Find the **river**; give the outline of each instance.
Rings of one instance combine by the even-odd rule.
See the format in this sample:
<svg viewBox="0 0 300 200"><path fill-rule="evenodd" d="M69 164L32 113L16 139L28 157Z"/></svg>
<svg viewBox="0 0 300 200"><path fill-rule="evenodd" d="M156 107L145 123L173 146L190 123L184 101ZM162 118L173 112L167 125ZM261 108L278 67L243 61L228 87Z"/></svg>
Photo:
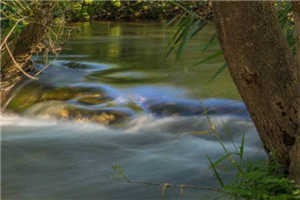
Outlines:
<svg viewBox="0 0 300 200"><path fill-rule="evenodd" d="M147 181L155 183L186 184L210 187L217 187L218 183L209 167L207 155L215 160L224 154L215 134L217 134L230 150L234 147L233 143L239 145L244 132L246 140L245 150L248 160L259 160L265 158L262 147L253 124L227 71L223 73L213 81L209 80L223 63L223 59L219 58L197 67L193 66L196 61L218 50L218 45L203 53L202 48L213 32L213 27L208 27L187 46L180 60L176 63L174 56L166 57L166 48L173 30L162 24L146 23L83 23L75 26L81 29L64 46L64 50L56 58L50 57L50 65L41 75L39 81L28 81L21 85L8 107L14 114L1 115L1 144L2 200L33 200L37 199L50 200L92 200L96 199L107 200L160 199L161 187L138 184L128 184L124 180L114 177L113 165L119 165L130 178L137 181ZM182 199L213 199L219 195L208 191L185 189ZM179 199L179 189L167 189L166 194L167 199ZM231 180L235 170L229 170L221 173L225 181ZM209 119L217 129L214 134L202 134L211 128ZM44 67L37 56L35 60L40 68Z"/></svg>

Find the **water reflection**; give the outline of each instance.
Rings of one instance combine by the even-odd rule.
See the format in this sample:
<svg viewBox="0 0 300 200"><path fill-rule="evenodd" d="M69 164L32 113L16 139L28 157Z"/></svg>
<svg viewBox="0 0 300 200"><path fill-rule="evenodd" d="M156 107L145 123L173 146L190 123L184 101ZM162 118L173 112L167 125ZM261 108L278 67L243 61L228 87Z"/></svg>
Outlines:
<svg viewBox="0 0 300 200"><path fill-rule="evenodd" d="M199 67L190 67L197 61L218 50L218 45L203 53L201 50L203 45L210 37L213 32L213 27L207 27L201 35L192 40L185 50L181 60L177 64L173 56L166 58L166 49L171 35L174 30L169 28L162 24L106 23L97 23L91 24L85 23L77 26L82 28L83 32L78 33L73 40L67 43L64 54L90 55L83 60L87 61L102 63L113 63L116 67L102 71L96 72L87 78L87 81L93 79L93 81L106 82L110 84L116 83L116 87L134 87L130 82L132 77L132 84L152 84L157 81L160 85L168 85L172 87L178 87L186 89L191 97L199 99L210 97L215 97L236 99L240 99L237 91L228 73L224 73L212 82L208 82L213 75L224 62L221 57L206 64L203 64ZM120 73L128 72L128 77L126 80ZM136 80L137 71L139 75L143 74L141 79ZM75 58L73 57L69 60L82 60L81 58ZM134 73L130 77L130 72ZM120 81L125 81L121 85Z"/></svg>

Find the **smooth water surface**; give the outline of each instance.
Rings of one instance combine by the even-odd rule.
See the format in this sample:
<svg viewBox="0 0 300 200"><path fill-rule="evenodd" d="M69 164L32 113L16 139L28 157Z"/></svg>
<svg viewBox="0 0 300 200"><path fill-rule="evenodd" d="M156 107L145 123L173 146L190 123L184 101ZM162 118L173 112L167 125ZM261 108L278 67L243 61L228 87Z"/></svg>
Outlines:
<svg viewBox="0 0 300 200"><path fill-rule="evenodd" d="M175 30L167 27L166 25L160 24L118 23L97 23L93 24L86 23L76 26L81 31L77 34L74 33L74 38L66 44L63 52L59 55L58 60L88 62L95 67L93 72L84 77L84 82L92 82L100 84L105 84L130 93L130 94L143 92L153 96L175 88L179 91L184 91L192 98L200 99L212 97L213 98L221 98L240 99L240 98L227 70L213 81L209 81L213 76L224 63L222 56L208 62L199 66L194 66L198 61L203 59L219 50L219 46L216 44L203 53L203 48L214 32L213 26L209 26L198 36L191 41L184 50L181 58L177 63L174 55L167 57L168 44ZM62 74L61 81L70 81L75 77Z"/></svg>

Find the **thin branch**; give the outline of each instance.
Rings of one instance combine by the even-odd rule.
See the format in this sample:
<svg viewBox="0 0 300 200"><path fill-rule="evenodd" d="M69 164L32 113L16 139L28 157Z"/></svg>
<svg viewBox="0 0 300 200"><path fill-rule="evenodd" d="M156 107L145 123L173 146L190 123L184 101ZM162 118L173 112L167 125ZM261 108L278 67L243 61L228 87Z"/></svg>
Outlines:
<svg viewBox="0 0 300 200"><path fill-rule="evenodd" d="M24 86L28 84L28 83L33 80L29 80L29 79L25 81L19 86L15 89L14 89L12 94L10 96L6 101L2 107L1 106L1 111L0 113L6 110L7 107L12 100L13 98L14 100L14 98L23 87L24 89ZM7 89L9 90L15 86L13 85L9 88Z"/></svg>
<svg viewBox="0 0 300 200"><path fill-rule="evenodd" d="M34 74L34 76L38 76L40 74L48 68L50 64L48 64L45 66L40 70Z"/></svg>
<svg viewBox="0 0 300 200"><path fill-rule="evenodd" d="M18 19L14 17L7 14L6 13L2 8L0 8L0 12L1 16L4 16L8 19L13 21L17 21Z"/></svg>
<svg viewBox="0 0 300 200"><path fill-rule="evenodd" d="M113 168L114 171L118 172L116 175L124 179L127 183L134 184L138 184L154 186L160 186L161 188L161 195L163 200L164 196L164 195L167 189L167 188L171 187L174 188L178 188L180 191L181 196L183 194L183 190L186 188L198 190L206 190L216 192L222 192L224 191L220 188L214 188L210 187L200 186L185 184L176 184L162 183L158 183L143 181L139 181L131 180L126 174L123 170L123 169L118 166L119 165L114 165Z"/></svg>
<svg viewBox="0 0 300 200"><path fill-rule="evenodd" d="M8 4L4 1L0 0L0 3L7 6Z"/></svg>
<svg viewBox="0 0 300 200"><path fill-rule="evenodd" d="M24 71L17 61L15 59L8 46L6 42L5 44L6 48L9 54L15 65L23 74L29 78L36 80L38 80L38 78L31 75Z"/></svg>
<svg viewBox="0 0 300 200"><path fill-rule="evenodd" d="M157 183L141 181L134 181L129 179L125 179L128 183L135 184L151 185L154 186L165 186L169 187L178 188L182 190L185 188L200 190L207 190L217 192L222 192L222 190L218 188L207 187L203 186L198 186L186 184L177 184L161 183Z"/></svg>
<svg viewBox="0 0 300 200"><path fill-rule="evenodd" d="M1 43L0 48L1 50L2 48L10 36L13 32L16 27L17 27L18 23L24 19L24 18L18 20L17 21L13 27L11 29L7 35Z"/></svg>

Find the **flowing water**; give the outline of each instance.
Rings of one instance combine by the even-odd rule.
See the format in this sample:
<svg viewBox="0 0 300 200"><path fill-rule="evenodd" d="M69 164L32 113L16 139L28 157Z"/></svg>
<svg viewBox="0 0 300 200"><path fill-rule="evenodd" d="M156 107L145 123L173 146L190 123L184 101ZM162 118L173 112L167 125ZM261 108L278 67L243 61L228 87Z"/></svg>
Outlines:
<svg viewBox="0 0 300 200"><path fill-rule="evenodd" d="M166 58L166 47L172 31L162 24L113 23L76 24L82 30L65 44L63 52L57 58L51 58L51 64L41 76L38 82L26 82L20 86L8 108L18 114L1 115L2 155L2 199L15 200L33 200L38 199L51 200L92 200L96 199L107 200L160 199L161 187L139 184L128 184L124 180L115 178L112 166L117 165L121 167L131 180L147 181L155 183L188 184L210 187L217 187L217 181L210 169L206 156L209 155L214 161L224 154L215 134L202 134L211 128L207 116L216 127L216 132L228 148L232 149L235 143L239 144L244 132L246 137L245 155L251 160L264 159L264 154L255 129L227 71L223 73L213 82L208 81L223 63L222 57L199 67L191 67L197 60L217 51L219 47L215 46L207 52L202 53L203 46L213 32L213 28L209 27L189 44L179 62L175 62L173 56ZM214 199L217 194L207 191L185 189L183 199ZM167 199L179 199L179 190L169 188L166 193ZM222 173L224 180L230 181L234 171L228 170Z"/></svg>

